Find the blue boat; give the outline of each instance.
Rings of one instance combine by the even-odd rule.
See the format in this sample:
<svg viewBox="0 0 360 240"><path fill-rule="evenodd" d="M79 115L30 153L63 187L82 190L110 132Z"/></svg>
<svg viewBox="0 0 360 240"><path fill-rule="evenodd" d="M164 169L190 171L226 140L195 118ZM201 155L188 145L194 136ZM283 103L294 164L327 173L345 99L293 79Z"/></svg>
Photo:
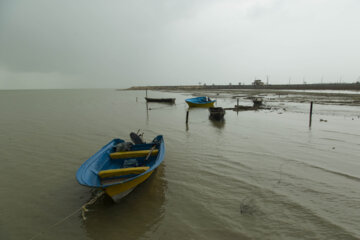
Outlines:
<svg viewBox="0 0 360 240"><path fill-rule="evenodd" d="M114 139L108 143L81 165L76 174L77 181L82 185L94 188L104 189L105 193L112 198L115 202L126 196L128 194L138 185L146 180L161 163L163 161L165 153L165 146L163 136L159 135L150 143L141 143L135 144L127 143L121 139ZM118 146L127 146L128 149L117 151Z"/></svg>
<svg viewBox="0 0 360 240"><path fill-rule="evenodd" d="M206 108L213 107L216 100L212 100L208 97L203 96L203 97L190 98L185 100L189 107L202 107Z"/></svg>

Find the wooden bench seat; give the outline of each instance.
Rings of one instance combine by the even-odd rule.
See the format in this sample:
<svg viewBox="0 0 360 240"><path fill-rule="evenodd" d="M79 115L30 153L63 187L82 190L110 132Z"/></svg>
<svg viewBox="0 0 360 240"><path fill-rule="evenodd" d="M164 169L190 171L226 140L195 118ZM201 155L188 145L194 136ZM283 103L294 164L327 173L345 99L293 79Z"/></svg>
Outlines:
<svg viewBox="0 0 360 240"><path fill-rule="evenodd" d="M140 174L148 170L150 168L147 166L143 166L145 167L141 167L123 168L115 169L103 170L98 172L98 176L101 178L107 178L116 177L133 174Z"/></svg>
<svg viewBox="0 0 360 240"><path fill-rule="evenodd" d="M133 151L117 152L111 153L110 156L111 159L116 159L131 158L142 157L146 157L149 153L151 150L142 150L138 151ZM155 149L151 152L151 156L154 156L158 154L158 149Z"/></svg>

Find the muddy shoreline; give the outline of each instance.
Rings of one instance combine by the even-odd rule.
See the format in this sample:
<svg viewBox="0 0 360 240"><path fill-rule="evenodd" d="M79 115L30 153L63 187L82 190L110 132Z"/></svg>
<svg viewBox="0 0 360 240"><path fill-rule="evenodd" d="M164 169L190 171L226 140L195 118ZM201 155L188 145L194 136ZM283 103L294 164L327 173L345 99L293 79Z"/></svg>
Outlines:
<svg viewBox="0 0 360 240"><path fill-rule="evenodd" d="M263 89L253 89L249 90L237 89L189 89L185 90L167 89L168 90L160 89L153 90L158 91L172 93L170 92L179 93L190 94L194 96L202 96L206 95L212 98L235 99L237 98L245 100L259 97L263 98L265 103L277 102L302 103L307 103L314 102L315 104L330 105L360 106L360 91L305 91L307 90L302 91Z"/></svg>
<svg viewBox="0 0 360 240"><path fill-rule="evenodd" d="M320 92L297 91L283 90L227 90L205 91L187 91L196 96L205 94L211 97L224 98L237 98L250 99L255 97L259 97L263 98L265 102L291 102L300 103L313 102L317 104L336 105L360 106L360 94L355 92L354 93L344 92Z"/></svg>
<svg viewBox="0 0 360 240"><path fill-rule="evenodd" d="M287 102L302 103L313 102L317 104L334 105L360 106L360 84L355 83L353 84L327 84L277 85L255 86L250 85L228 86L155 86L133 87L126 90L146 90L167 92L188 93L194 96L201 96L206 95L215 98L231 98L250 99L255 97L259 97L263 98L265 102Z"/></svg>
<svg viewBox="0 0 360 240"><path fill-rule="evenodd" d="M168 86L138 86L129 88L128 90L185 90L183 91L192 90L325 90L348 91L360 91L360 81L355 83L326 83L304 84L279 84L273 85L269 84L251 85L190 85Z"/></svg>

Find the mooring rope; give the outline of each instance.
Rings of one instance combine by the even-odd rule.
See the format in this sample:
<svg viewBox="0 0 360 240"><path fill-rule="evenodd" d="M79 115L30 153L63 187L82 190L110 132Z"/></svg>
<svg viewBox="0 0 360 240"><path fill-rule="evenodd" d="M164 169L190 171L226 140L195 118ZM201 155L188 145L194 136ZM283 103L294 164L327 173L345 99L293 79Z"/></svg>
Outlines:
<svg viewBox="0 0 360 240"><path fill-rule="evenodd" d="M39 232L29 239L30 240L36 239L39 236L43 234L53 228L62 223L80 211L82 211L82 217L84 221L86 220L85 213L89 211L86 207L95 203L95 202L106 192L102 191L97 194L91 199L88 202L81 206L81 207L65 217L61 219L54 224L50 226L46 229L43 231L41 231Z"/></svg>
<svg viewBox="0 0 360 240"><path fill-rule="evenodd" d="M88 212L89 211L86 207L95 203L97 200L98 199L103 195L104 195L105 192L104 191L100 191L97 195L81 207L82 213L82 217L85 222L86 219L85 212Z"/></svg>

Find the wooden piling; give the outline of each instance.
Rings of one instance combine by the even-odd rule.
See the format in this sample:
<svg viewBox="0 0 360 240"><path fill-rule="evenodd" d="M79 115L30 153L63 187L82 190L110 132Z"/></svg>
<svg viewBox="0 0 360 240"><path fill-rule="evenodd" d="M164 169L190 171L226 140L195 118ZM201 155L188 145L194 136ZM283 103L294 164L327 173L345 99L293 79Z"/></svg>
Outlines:
<svg viewBox="0 0 360 240"><path fill-rule="evenodd" d="M312 121L312 115L313 105L313 101L311 101L310 104L310 110L309 123L309 127L311 127Z"/></svg>
<svg viewBox="0 0 360 240"><path fill-rule="evenodd" d="M148 96L147 91L148 91L146 88L146 99Z"/></svg>
<svg viewBox="0 0 360 240"><path fill-rule="evenodd" d="M237 98L237 106L239 106L239 98Z"/></svg>
<svg viewBox="0 0 360 240"><path fill-rule="evenodd" d="M188 124L189 110L187 110L186 117L186 124Z"/></svg>

